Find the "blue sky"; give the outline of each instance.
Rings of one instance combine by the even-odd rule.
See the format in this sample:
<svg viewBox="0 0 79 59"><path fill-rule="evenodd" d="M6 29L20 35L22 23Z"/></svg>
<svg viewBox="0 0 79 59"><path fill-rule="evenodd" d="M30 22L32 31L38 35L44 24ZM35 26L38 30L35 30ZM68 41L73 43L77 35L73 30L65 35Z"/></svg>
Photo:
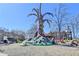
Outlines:
<svg viewBox="0 0 79 59"><path fill-rule="evenodd" d="M6 3L8 4L3 3L5 4L0 4L0 27L6 28L10 30L13 30L14 29L26 31L31 28L34 23L35 19L35 17L27 17L28 14L32 12L32 8L38 8L39 6L38 2L37 4L33 4L31 3L32 4L28 3L23 4L25 3L10 4ZM74 15L79 13L79 4L65 4L67 8L67 10L70 15ZM42 12L44 13L45 12L49 12L47 11L53 12L53 9L59 5L57 4L52 4L54 3L50 4L42 4ZM49 30L48 28L47 30L48 26L49 25L45 24L47 25L45 29L45 32L48 32Z"/></svg>

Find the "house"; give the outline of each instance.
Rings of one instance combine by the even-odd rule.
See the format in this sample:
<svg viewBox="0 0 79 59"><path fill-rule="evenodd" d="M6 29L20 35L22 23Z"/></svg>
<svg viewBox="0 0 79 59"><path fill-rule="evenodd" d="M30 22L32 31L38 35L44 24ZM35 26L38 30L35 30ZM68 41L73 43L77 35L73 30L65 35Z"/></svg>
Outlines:
<svg viewBox="0 0 79 59"><path fill-rule="evenodd" d="M0 43L2 43L4 39L4 36L7 36L8 40L12 42L16 41L16 39L24 40L25 39L25 35L24 32L20 32L22 31L18 32L19 31L14 32L11 31L11 32L3 30L4 29L0 29Z"/></svg>
<svg viewBox="0 0 79 59"><path fill-rule="evenodd" d="M45 32L45 35L46 37L58 39L67 39L72 40L72 32L67 32L63 31L61 32L51 32L46 34Z"/></svg>

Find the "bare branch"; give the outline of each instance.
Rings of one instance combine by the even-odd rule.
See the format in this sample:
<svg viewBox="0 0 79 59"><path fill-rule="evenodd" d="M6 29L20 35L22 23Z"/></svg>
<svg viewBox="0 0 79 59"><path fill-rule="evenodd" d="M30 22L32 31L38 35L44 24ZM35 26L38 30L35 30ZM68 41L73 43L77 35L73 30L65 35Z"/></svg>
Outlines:
<svg viewBox="0 0 79 59"><path fill-rule="evenodd" d="M29 13L31 14L28 14L28 16L37 16L37 15L33 13Z"/></svg>
<svg viewBox="0 0 79 59"><path fill-rule="evenodd" d="M47 12L42 15L43 17L47 15L51 15L53 18L53 14L49 12Z"/></svg>
<svg viewBox="0 0 79 59"><path fill-rule="evenodd" d="M33 7L32 11L35 11L38 16L39 14L39 9L37 8L38 9L34 8Z"/></svg>
<svg viewBox="0 0 79 59"><path fill-rule="evenodd" d="M49 26L50 27L52 26L50 25L52 22L52 20L46 19L44 19L43 22L47 22Z"/></svg>

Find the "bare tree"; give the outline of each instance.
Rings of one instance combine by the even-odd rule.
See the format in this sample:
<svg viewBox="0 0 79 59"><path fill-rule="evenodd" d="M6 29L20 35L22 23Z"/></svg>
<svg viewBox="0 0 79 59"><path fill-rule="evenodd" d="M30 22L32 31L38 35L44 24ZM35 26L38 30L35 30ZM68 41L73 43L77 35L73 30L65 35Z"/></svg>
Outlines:
<svg viewBox="0 0 79 59"><path fill-rule="evenodd" d="M17 38L24 40L25 38L25 32L20 30L13 30L10 32L10 36L11 34L14 38L19 39Z"/></svg>
<svg viewBox="0 0 79 59"><path fill-rule="evenodd" d="M76 36L78 35L79 29L79 25L78 27L79 23L79 13L75 18L75 26Z"/></svg>
<svg viewBox="0 0 79 59"><path fill-rule="evenodd" d="M79 25L78 27L79 23L79 14L76 15L71 18L70 24L72 29L73 34L73 38L76 38L78 34L79 30Z"/></svg>
<svg viewBox="0 0 79 59"><path fill-rule="evenodd" d="M70 23L72 29L73 37L74 39L75 37L75 24L72 20Z"/></svg>
<svg viewBox="0 0 79 59"><path fill-rule="evenodd" d="M37 30L37 26L38 25L34 24L33 25L29 30L28 29L26 33L27 37L27 38L31 38L34 37L35 34Z"/></svg>
<svg viewBox="0 0 79 59"><path fill-rule="evenodd" d="M34 24L33 25L27 32L27 34L35 34L37 30L37 26L38 25Z"/></svg>
<svg viewBox="0 0 79 59"><path fill-rule="evenodd" d="M67 15L66 9L64 5L65 4L59 4L58 6L60 7L56 8L55 7L53 14L54 12L54 16L53 20L57 26L59 34L59 38L61 38L61 34L60 33L62 29L62 27L64 23L63 21L66 19Z"/></svg>

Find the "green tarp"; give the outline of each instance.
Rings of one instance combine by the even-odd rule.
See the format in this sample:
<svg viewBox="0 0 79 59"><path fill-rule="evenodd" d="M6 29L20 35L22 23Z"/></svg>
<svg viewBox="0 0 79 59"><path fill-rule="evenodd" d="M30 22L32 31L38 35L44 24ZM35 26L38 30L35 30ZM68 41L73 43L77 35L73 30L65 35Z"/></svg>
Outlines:
<svg viewBox="0 0 79 59"><path fill-rule="evenodd" d="M42 36L40 37L35 37L30 40L31 41L26 40L21 43L21 45L28 46L28 45L41 46L45 46L52 45L52 42L47 38Z"/></svg>

